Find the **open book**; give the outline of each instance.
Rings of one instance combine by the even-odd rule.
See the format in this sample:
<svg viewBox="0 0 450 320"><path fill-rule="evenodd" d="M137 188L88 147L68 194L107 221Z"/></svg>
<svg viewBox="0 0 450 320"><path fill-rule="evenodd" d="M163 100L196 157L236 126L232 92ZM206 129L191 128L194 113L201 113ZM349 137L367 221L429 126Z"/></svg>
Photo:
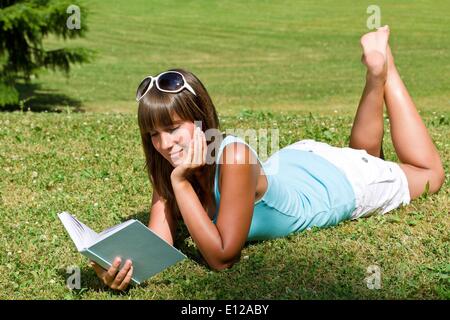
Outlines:
<svg viewBox="0 0 450 320"><path fill-rule="evenodd" d="M135 283L139 284L155 274L187 257L153 232L139 221L132 219L112 227L98 234L82 223L70 214L66 212L61 212L58 216L75 244L78 251L104 268L108 270L117 255L121 257L122 263L120 267L121 269L128 258L133 262L133 274L132 279Z"/></svg>

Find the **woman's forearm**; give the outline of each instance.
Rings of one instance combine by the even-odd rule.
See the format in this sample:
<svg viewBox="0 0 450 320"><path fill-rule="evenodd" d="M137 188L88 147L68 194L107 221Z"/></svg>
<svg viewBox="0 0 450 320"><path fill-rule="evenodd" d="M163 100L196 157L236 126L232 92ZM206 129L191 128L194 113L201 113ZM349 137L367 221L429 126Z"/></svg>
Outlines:
<svg viewBox="0 0 450 320"><path fill-rule="evenodd" d="M179 209L191 236L205 259L212 268L217 269L223 269L229 266L233 257L228 257L227 251L224 247L222 239L219 231L215 224L211 221L207 213L203 207L198 197L189 181L185 180L181 181L172 181L172 185Z"/></svg>

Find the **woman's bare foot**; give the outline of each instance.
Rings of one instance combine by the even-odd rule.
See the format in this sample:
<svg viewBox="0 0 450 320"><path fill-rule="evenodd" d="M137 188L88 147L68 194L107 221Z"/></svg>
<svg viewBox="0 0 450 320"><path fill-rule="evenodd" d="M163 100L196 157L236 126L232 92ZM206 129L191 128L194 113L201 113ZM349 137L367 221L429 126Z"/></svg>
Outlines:
<svg viewBox="0 0 450 320"><path fill-rule="evenodd" d="M387 64L387 69L389 74L389 70L394 70L396 67L394 63L394 58L390 47L388 43L386 50Z"/></svg>
<svg viewBox="0 0 450 320"><path fill-rule="evenodd" d="M367 69L367 76L384 82L386 81L388 65L387 67L387 51L389 35L389 28L386 24L386 26L379 28L374 32L370 32L362 36L360 42L363 49L362 62L366 65Z"/></svg>

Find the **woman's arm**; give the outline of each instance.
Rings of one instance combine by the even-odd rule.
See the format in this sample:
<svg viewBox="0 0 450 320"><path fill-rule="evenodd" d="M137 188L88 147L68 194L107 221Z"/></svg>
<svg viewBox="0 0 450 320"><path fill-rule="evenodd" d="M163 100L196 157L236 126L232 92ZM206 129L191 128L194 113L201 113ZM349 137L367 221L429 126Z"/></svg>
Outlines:
<svg viewBox="0 0 450 320"><path fill-rule="evenodd" d="M163 198L162 199L155 189L153 192L152 203L149 222L148 227L159 236L167 242L172 245L174 244L177 226L177 221L173 215L170 211Z"/></svg>
<svg viewBox="0 0 450 320"><path fill-rule="evenodd" d="M172 184L177 202L184 221L194 241L208 264L213 268L219 270L227 268L239 259L241 251L246 241L252 218L256 186L259 173L256 156L251 152L247 146L235 148L236 143L225 146L221 163L222 181L220 186L221 198L218 216L218 220L216 225L211 221L188 180L172 179Z"/></svg>

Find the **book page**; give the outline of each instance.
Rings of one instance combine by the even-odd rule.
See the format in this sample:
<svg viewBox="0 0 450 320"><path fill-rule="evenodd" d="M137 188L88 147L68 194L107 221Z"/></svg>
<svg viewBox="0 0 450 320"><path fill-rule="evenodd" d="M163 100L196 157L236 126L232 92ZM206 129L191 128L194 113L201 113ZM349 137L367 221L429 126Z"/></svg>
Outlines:
<svg viewBox="0 0 450 320"><path fill-rule="evenodd" d="M99 237L99 235L70 214L66 212L61 212L58 216L72 239L76 246L78 251L81 251L97 241Z"/></svg>

